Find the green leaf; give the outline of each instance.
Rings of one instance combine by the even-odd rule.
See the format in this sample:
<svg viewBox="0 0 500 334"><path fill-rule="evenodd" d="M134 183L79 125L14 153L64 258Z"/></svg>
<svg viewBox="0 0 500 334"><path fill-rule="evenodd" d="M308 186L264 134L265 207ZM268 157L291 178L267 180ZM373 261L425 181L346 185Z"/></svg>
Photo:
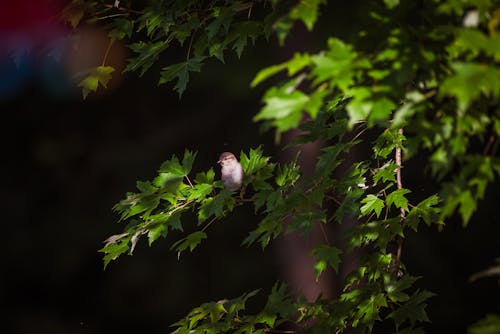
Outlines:
<svg viewBox="0 0 500 334"><path fill-rule="evenodd" d="M342 254L341 250L335 247L326 245L320 245L312 250L311 254L317 261L315 265L316 275L316 280L318 280L320 275L326 268L327 263L336 271L334 272L338 273L340 261L340 254Z"/></svg>
<svg viewBox="0 0 500 334"><path fill-rule="evenodd" d="M160 236L166 236L168 230L166 225L164 224L159 224L149 229L147 237L148 237L148 242L150 247L151 246L153 242L157 240Z"/></svg>
<svg viewBox="0 0 500 334"><path fill-rule="evenodd" d="M183 62L172 65L167 66L161 69L159 84L163 84L175 80L177 80L176 84L174 88L178 93L180 97L186 89L187 84L189 80L189 72L200 72L201 70L202 63L205 57L194 57Z"/></svg>
<svg viewBox="0 0 500 334"><path fill-rule="evenodd" d="M310 65L311 61L309 54L295 53L292 59L286 62L276 65L271 66L263 69L259 71L251 83L251 87L255 87L260 83L270 77L280 72L285 69L288 69L288 76L292 76L305 67Z"/></svg>
<svg viewBox="0 0 500 334"><path fill-rule="evenodd" d="M393 204L398 208L402 208L406 211L408 211L408 201L405 196L407 194L411 192L410 190L406 189L398 189L394 191L387 195L386 199L386 203L389 209L392 205Z"/></svg>
<svg viewBox="0 0 500 334"><path fill-rule="evenodd" d="M215 177L215 173L212 167L206 172L201 172L196 174L195 183L204 183L209 184L213 183Z"/></svg>
<svg viewBox="0 0 500 334"><path fill-rule="evenodd" d="M378 218L380 214L385 205L384 206L384 201L380 199L376 196L372 194L369 194L360 202L365 204L360 208L361 214L361 216L366 216L370 214L373 210Z"/></svg>
<svg viewBox="0 0 500 334"><path fill-rule="evenodd" d="M283 166L279 165L275 179L277 185L281 188L286 189L294 185L296 181L300 178L300 168L295 161L290 163Z"/></svg>
<svg viewBox="0 0 500 334"><path fill-rule="evenodd" d="M215 196L204 200L198 210L198 220L199 224L200 224L207 220L210 216L220 217L224 215L224 210L227 209L232 210L235 204L235 200L232 196L233 192L227 189L223 189Z"/></svg>
<svg viewBox="0 0 500 334"><path fill-rule="evenodd" d="M213 190L214 188L212 184L202 183L200 183L195 185L191 188L188 188L188 200L191 200L200 201L206 198L206 196L210 194Z"/></svg>
<svg viewBox="0 0 500 334"><path fill-rule="evenodd" d="M409 295L403 291L405 291L408 289L413 286L413 285L420 277L415 277L408 275L406 275L401 278L397 280L393 279L389 280L390 281L385 282L385 290L388 296L391 301L396 303L403 302L409 300Z"/></svg>
<svg viewBox="0 0 500 334"><path fill-rule="evenodd" d="M283 228L283 222L269 215L261 221L256 229L250 232L248 236L243 240L242 244L248 246L252 244L258 240L260 243L263 249L268 245L271 240L276 238L282 232Z"/></svg>
<svg viewBox="0 0 500 334"><path fill-rule="evenodd" d="M326 0L301 0L290 12L290 18L303 21L309 31L311 31L317 19L318 15L318 7L326 2Z"/></svg>
<svg viewBox="0 0 500 334"><path fill-rule="evenodd" d="M398 6L400 1L398 0L384 0L385 5L390 9L393 9L394 7Z"/></svg>
<svg viewBox="0 0 500 334"><path fill-rule="evenodd" d="M285 63L281 63L283 64L273 65L265 68L259 71L250 84L252 88L256 86L260 83L270 77L280 72L285 69L287 64Z"/></svg>
<svg viewBox="0 0 500 334"><path fill-rule="evenodd" d="M124 72L131 72L136 71L140 69L140 77L158 60L159 56L162 52L168 48L169 43L162 41L148 43L141 41L140 42L131 44L129 46L132 51L138 54L135 58L129 59L129 63L125 68Z"/></svg>
<svg viewBox="0 0 500 334"><path fill-rule="evenodd" d="M337 86L342 92L347 92L349 88L354 82L358 68L366 67L367 64L357 61L357 54L353 51L353 47L336 38L330 38L328 41L328 52L319 54L311 57L312 61L314 65L311 72L314 77L314 84L318 85L325 81L332 87Z"/></svg>
<svg viewBox="0 0 500 334"><path fill-rule="evenodd" d="M289 222L287 228L287 233L289 233L298 230L304 235L308 235L315 222L325 222L326 214L322 211L317 211L311 210L313 211L307 211L304 213L297 214L293 216L293 217Z"/></svg>
<svg viewBox="0 0 500 334"><path fill-rule="evenodd" d="M407 223L411 227L416 231L420 219L423 220L426 225L429 226L433 223L440 225L444 224L441 220L439 215L440 209L435 206L439 204L439 197L435 194L422 201L416 206L411 209L406 218Z"/></svg>
<svg viewBox="0 0 500 334"><path fill-rule="evenodd" d="M463 112L468 108L470 104L482 94L489 96L500 97L500 69L495 66L470 62L456 62L451 64L454 74L444 80L440 87L440 94L452 96L457 99L459 110Z"/></svg>
<svg viewBox="0 0 500 334"><path fill-rule="evenodd" d="M379 122L388 120L391 116L392 113L396 106L392 101L384 97L379 99L375 100L371 107L371 110L368 119L368 126L379 123Z"/></svg>
<svg viewBox="0 0 500 334"><path fill-rule="evenodd" d="M182 165L184 172L185 175L187 175L191 172L192 166L197 154L197 152L192 152L188 150L185 150L184 156L182 161Z"/></svg>
<svg viewBox="0 0 500 334"><path fill-rule="evenodd" d="M468 334L495 334L500 333L500 315L493 314L489 314L484 318L478 321L468 328Z"/></svg>
<svg viewBox="0 0 500 334"><path fill-rule="evenodd" d="M232 48L236 53L239 59L240 58L243 50L246 46L249 38L251 38L254 43L258 36L262 34L262 27L260 22L254 21L245 21L234 24L233 30L227 36L223 43L226 45L233 43Z"/></svg>
<svg viewBox="0 0 500 334"><path fill-rule="evenodd" d="M428 291L419 291L417 290L409 299L408 301L388 315L387 317L394 319L397 328L406 321L408 320L412 326L417 322L430 322L425 309L427 305L425 302L426 300L435 295L435 294Z"/></svg>
<svg viewBox="0 0 500 334"><path fill-rule="evenodd" d="M88 11L95 6L96 3L92 1L78 0L73 0L67 5L66 5L62 12L61 17L64 21L69 22L73 28L76 28L84 16L86 11Z"/></svg>
<svg viewBox="0 0 500 334"><path fill-rule="evenodd" d="M214 18L206 27L208 39L210 40L215 37L222 27L226 33L233 19L234 13L230 8L224 7L215 7L213 10L212 15Z"/></svg>
<svg viewBox="0 0 500 334"><path fill-rule="evenodd" d="M166 173L179 177L183 177L186 175L183 167L180 163L178 158L177 157L173 155L171 159L166 161L161 164L159 171L161 173Z"/></svg>
<svg viewBox="0 0 500 334"><path fill-rule="evenodd" d="M394 183L396 182L396 169L401 167L394 163L388 163L377 170L377 171L373 177L373 181L376 186L378 184L381 179L383 183L387 182Z"/></svg>
<svg viewBox="0 0 500 334"><path fill-rule="evenodd" d="M248 156L243 152L241 152L240 157L240 162L242 166L245 176L244 181L244 185L247 185L251 183L255 186L260 184L261 186L263 181L272 176L272 171L276 165L269 163L270 157L263 156L263 152L261 147L259 147L255 149L250 149ZM268 188L265 186L261 187L261 189Z"/></svg>
<svg viewBox="0 0 500 334"><path fill-rule="evenodd" d="M468 190L463 192L459 195L459 199L460 205L459 212L462 217L463 224L467 224L475 210L476 210L477 206L476 200L472 197L471 192Z"/></svg>
<svg viewBox="0 0 500 334"><path fill-rule="evenodd" d="M266 95L265 100L264 98L265 105L258 114L254 117L253 121L266 120L272 120L272 123L279 131L283 132L291 128L297 127L302 117L302 112L304 108L309 100L309 97L305 94L297 90L288 92L281 89L279 90L272 88Z"/></svg>
<svg viewBox="0 0 500 334"><path fill-rule="evenodd" d="M357 87L349 90L349 94L353 96L353 98L346 107L349 116L349 120L348 125L351 129L356 123L366 120L371 111L373 107L373 102L367 99L371 97L371 90L367 87Z"/></svg>
<svg viewBox="0 0 500 334"><path fill-rule="evenodd" d="M181 253L189 248L190 252L191 252L200 244L202 240L207 238L207 234L202 231L198 231L188 235L188 236L179 240L172 245L170 249L172 250L174 249L177 251L178 255L179 257Z"/></svg>
<svg viewBox="0 0 500 334"><path fill-rule="evenodd" d="M96 92L99 84L106 88L108 83L111 78L111 73L115 71L114 67L106 66L98 66L90 71L90 74L81 81L78 86L82 87L82 93L85 100L89 93L90 92Z"/></svg>
<svg viewBox="0 0 500 334"><path fill-rule="evenodd" d="M390 219L386 219L382 221L372 221L360 224L359 226L351 232L351 247L361 247L374 242L378 249L385 251L389 242L395 239L396 236L403 237L403 228L399 218L394 218Z"/></svg>
<svg viewBox="0 0 500 334"><path fill-rule="evenodd" d="M296 313L296 309L292 302L291 303L290 297L287 293L287 288L285 284L280 284L276 283L273 287L270 294L269 294L267 302L264 308L263 312L269 314L279 314L283 318L287 318L292 315Z"/></svg>
<svg viewBox="0 0 500 334"><path fill-rule="evenodd" d="M362 301L358 306L358 310L356 315L356 319L353 322L353 326L356 327L358 321L359 321L365 324L371 329L375 320L380 320L379 314L379 310L383 307L387 307L387 303L384 294L380 293L378 294L369 296L366 300Z"/></svg>
<svg viewBox="0 0 500 334"><path fill-rule="evenodd" d="M129 233L125 233L113 236L109 238L105 241L106 243L105 247L104 247L98 251L106 254L103 256L104 265L104 269L106 269L107 265L113 260L117 259L121 254L128 252L129 248L129 243L132 237Z"/></svg>
<svg viewBox="0 0 500 334"><path fill-rule="evenodd" d="M123 18L120 18L113 20L110 26L111 30L108 34L111 38L121 40L125 38L126 37L130 38L132 36L134 23L132 20Z"/></svg>

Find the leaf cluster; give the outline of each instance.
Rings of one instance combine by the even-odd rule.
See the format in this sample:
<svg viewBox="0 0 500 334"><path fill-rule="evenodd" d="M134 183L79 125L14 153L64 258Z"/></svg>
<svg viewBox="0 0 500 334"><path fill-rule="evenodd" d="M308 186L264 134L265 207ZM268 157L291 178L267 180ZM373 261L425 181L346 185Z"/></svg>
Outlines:
<svg viewBox="0 0 500 334"><path fill-rule="evenodd" d="M262 148L241 152L239 158L245 173L242 192L232 192L224 188L212 169L192 175L196 154L187 150L181 159L175 156L163 163L155 180L137 183L138 192L130 193L114 207L126 225L121 233L108 238L103 249L105 266L122 254L131 254L140 238L146 234L149 244L175 231L183 236L170 247L179 254L187 250L192 251L209 237L208 228L245 205L252 205L256 216L255 227L243 241L244 245L258 244L264 249L280 235L296 231L307 236L313 227L355 220L356 224L344 236L347 247L331 244L327 238L311 251L317 279L329 269L338 271L344 254L360 248L367 254L348 277L338 299L307 302L302 298L290 299L283 284L274 287L263 310L255 315L244 315L245 304L255 291L235 299L203 304L174 325L176 333L261 333L273 331L285 322L293 322L306 333L342 332L352 327L370 333L378 321L391 321L398 333L421 333L420 323L429 321L425 302L434 294L414 287L416 279L408 273L400 257L402 243L409 230L417 231L421 224L443 228L444 221L457 214L465 225L470 221L489 184L499 179L500 163L497 153L500 134L500 91L499 46L500 12L490 0L408 2L386 0L371 3L365 20L369 23L350 41L331 34L322 51L297 53L287 61L261 69L250 85L254 87L272 79L279 82L268 88L262 98L263 106L253 119L280 134L294 128L302 132L290 145L319 142L323 145L311 176L302 176L296 160L282 165L271 161ZM186 1L153 1L139 10L134 9L109 22L111 38L131 38L129 46L135 54L126 70L144 73L168 50L184 50L185 59L161 67L159 83L175 82L174 89L181 95L186 89L190 73L199 72L211 57L223 62L226 50L234 50L239 57L249 41L275 34L282 43L298 21L311 31L326 1ZM436 180L436 191L430 192L407 188L404 183L405 167L413 163L423 166L422 175ZM91 72L92 79L83 79L84 95L107 83L111 70L103 65L104 72ZM498 319L492 315L470 328L471 332L481 333ZM362 152L368 143L371 152L348 159L352 151ZM101 2L95 2L88 15L98 15ZM72 24L80 19L69 14Z"/></svg>

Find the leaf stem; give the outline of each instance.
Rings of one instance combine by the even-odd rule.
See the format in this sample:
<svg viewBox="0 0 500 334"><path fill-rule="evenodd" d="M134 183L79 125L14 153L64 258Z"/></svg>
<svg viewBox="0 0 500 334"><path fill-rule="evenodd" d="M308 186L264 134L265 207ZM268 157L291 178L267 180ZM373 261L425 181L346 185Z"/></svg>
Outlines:
<svg viewBox="0 0 500 334"><path fill-rule="evenodd" d="M102 64L101 66L105 66L106 61L110 50L114 42L114 38L110 38L110 40L108 44L108 46L105 52L103 59Z"/></svg>
<svg viewBox="0 0 500 334"><path fill-rule="evenodd" d="M195 33L193 32L191 35L189 44L186 57L186 60L189 60L190 59L190 55L192 47L192 45L194 38Z"/></svg>
<svg viewBox="0 0 500 334"><path fill-rule="evenodd" d="M188 175L185 175L185 177L187 181L191 188L195 188L194 187Z"/></svg>
<svg viewBox="0 0 500 334"><path fill-rule="evenodd" d="M330 243L328 237L328 236L325 230L322 222L320 222L318 223L324 238L326 243L329 245L330 245Z"/></svg>
<svg viewBox="0 0 500 334"><path fill-rule="evenodd" d="M105 16L96 18L96 20L104 20L110 18L124 16L128 16L128 14L124 13L118 13L116 14L112 14Z"/></svg>
<svg viewBox="0 0 500 334"><path fill-rule="evenodd" d="M217 218L217 216L214 217L203 227L201 231L204 232Z"/></svg>

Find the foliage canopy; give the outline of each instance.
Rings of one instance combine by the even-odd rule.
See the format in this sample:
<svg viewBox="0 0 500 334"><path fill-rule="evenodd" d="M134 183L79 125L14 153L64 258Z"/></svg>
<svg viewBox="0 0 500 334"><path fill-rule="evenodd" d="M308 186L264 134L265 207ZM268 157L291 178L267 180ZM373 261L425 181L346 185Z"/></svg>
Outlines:
<svg viewBox="0 0 500 334"><path fill-rule="evenodd" d="M262 219L243 241L244 245L257 244L264 248L281 234L296 230L306 235L315 224L341 224L348 219L357 218L357 224L346 236L349 247L342 250L326 241L312 251L318 278L329 267L338 272L342 253L358 248L367 250L359 268L350 274L338 299L309 302L301 298L291 299L282 283L273 287L261 312L253 315L244 314L246 301L258 292L253 291L234 299L202 304L174 325L176 333L257 333L272 332L285 322L292 322L305 333L338 333L353 327L369 333L377 322L393 321L397 333L423 333L418 324L428 321L426 302L434 293L414 288L414 283L418 278L409 274L400 257L401 243L409 229L417 231L421 224L443 226L447 219L456 214L467 224L485 195L488 184L498 179L500 163L497 153L500 131L500 7L491 0L402 1L385 0L360 2L364 12L364 21L355 22L358 33L347 40L333 34L327 37L322 51L297 53L289 60L263 69L256 74L251 87L274 81L262 97L263 106L253 119L278 133L299 128L303 132L291 145L322 141L323 147L312 176L304 177L295 161L283 165L273 162L260 147L241 152L239 157L245 172L244 189L252 198L225 189L213 170L192 172L196 153L186 150L183 157L174 156L162 164L154 180L137 182L137 191L126 195L114 208L126 224L123 233L109 237L102 251L105 266L123 254L132 254L141 237L152 243L170 233L185 233L171 248L180 255L187 250L192 251L208 237L208 226L250 204ZM172 0L150 1L140 9L135 1L118 1L112 6L103 1L73 0L63 13L63 18L76 28L83 20L106 22L111 43L116 39L125 39L134 54L125 70L145 74L167 49L184 54L179 61L161 65L158 84L171 84L181 97L186 89L191 73L200 72L211 57L223 62L227 53L233 51L240 56L249 43L259 38L277 38L282 45L295 25L302 24L311 32L327 0L279 1L216 1ZM440 188L436 194L405 188L401 179L405 164L423 158ZM114 69L104 64L92 70L81 83L84 97L108 81ZM343 161L346 153L366 144L371 145L371 154L347 166ZM488 333L488 326L500 326L499 316L491 315L470 328L471 333ZM183 215L189 212L196 213L195 222L187 221ZM389 252L388 245L396 240L398 252Z"/></svg>

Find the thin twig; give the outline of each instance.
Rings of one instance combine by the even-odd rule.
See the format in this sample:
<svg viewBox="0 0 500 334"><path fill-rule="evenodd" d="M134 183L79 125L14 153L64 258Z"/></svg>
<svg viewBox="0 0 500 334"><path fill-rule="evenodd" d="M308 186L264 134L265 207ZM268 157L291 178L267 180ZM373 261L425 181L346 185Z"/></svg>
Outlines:
<svg viewBox="0 0 500 334"><path fill-rule="evenodd" d="M212 218L207 225L205 225L201 231L202 232L204 232L217 218L217 216L216 216Z"/></svg>
<svg viewBox="0 0 500 334"><path fill-rule="evenodd" d="M396 169L396 173L397 189L403 189L401 173L402 161L402 152L400 147L396 147L395 154L396 165L399 167ZM397 269L399 269L401 261L402 245L403 241L401 237L397 237L397 245L396 260L395 264ZM401 223L403 223L405 216L405 212L404 208L400 208L400 213ZM403 129L399 127L398 134L401 135L403 134Z"/></svg>
<svg viewBox="0 0 500 334"><path fill-rule="evenodd" d="M253 0L252 3L250 5L248 12L247 19L249 20L251 16L252 12L253 4L254 6Z"/></svg>
<svg viewBox="0 0 500 334"><path fill-rule="evenodd" d="M189 175L185 175L185 177L187 181L191 188L193 188L194 187L189 177L187 176Z"/></svg>
<svg viewBox="0 0 500 334"><path fill-rule="evenodd" d="M96 20L102 20L115 17L127 16L129 14L123 13L119 13L117 14L113 14L101 17L96 18Z"/></svg>
<svg viewBox="0 0 500 334"><path fill-rule="evenodd" d="M483 155L488 155L490 151L491 146L492 146L495 141L495 137L493 134L489 136L488 141L483 151Z"/></svg>
<svg viewBox="0 0 500 334"><path fill-rule="evenodd" d="M336 203L337 205L341 206L342 204L339 200L332 196L328 195L325 197L328 199L330 199Z"/></svg>
<svg viewBox="0 0 500 334"><path fill-rule="evenodd" d="M320 222L318 223L322 232L324 238L327 244L330 245L330 243L326 232L324 228L323 223Z"/></svg>
<svg viewBox="0 0 500 334"><path fill-rule="evenodd" d="M367 127L363 129L355 135L355 137L351 140L354 141L366 131L368 130L368 127Z"/></svg>
<svg viewBox="0 0 500 334"><path fill-rule="evenodd" d="M110 40L107 48L103 58L102 65L103 66L105 65L109 52L114 42L114 38L111 38Z"/></svg>
<svg viewBox="0 0 500 334"><path fill-rule="evenodd" d="M189 44L187 53L186 60L189 60L190 58L190 56L192 45L194 38L195 33L193 32L191 35Z"/></svg>

